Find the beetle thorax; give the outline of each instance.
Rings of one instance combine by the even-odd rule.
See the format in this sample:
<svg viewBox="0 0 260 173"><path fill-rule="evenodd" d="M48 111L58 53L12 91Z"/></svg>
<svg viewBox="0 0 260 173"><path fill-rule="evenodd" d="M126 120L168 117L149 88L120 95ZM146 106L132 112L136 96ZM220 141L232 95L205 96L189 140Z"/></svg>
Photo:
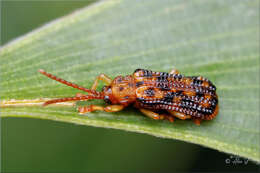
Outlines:
<svg viewBox="0 0 260 173"><path fill-rule="evenodd" d="M136 98L135 91L136 88L133 77L132 76L128 76L122 77L124 76L119 76L114 79L109 87L110 87L110 92L109 96L108 96L112 104L119 104L127 106L129 104L134 102ZM106 97L106 95L108 94L104 93Z"/></svg>

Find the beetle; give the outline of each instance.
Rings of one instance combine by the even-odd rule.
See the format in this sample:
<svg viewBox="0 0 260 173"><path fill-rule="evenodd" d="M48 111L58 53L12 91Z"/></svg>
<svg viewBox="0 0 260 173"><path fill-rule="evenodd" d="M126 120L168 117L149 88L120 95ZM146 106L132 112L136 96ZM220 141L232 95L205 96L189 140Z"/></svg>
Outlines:
<svg viewBox="0 0 260 173"><path fill-rule="evenodd" d="M50 100L45 102L43 106L60 102L89 100L94 99L103 99L108 104L105 107L97 105L91 105L78 107L78 113L83 114L97 110L101 111L112 112L120 111L129 105L133 105L141 111L145 115L153 119L158 120L166 119L173 123L175 117L183 120L188 119L192 119L199 126L202 120L212 120L218 113L219 108L218 105L218 97L216 93L216 87L207 79L201 76L184 76L179 73L178 70L173 70L168 73L164 72L156 72L144 69L136 69L132 75L120 76L115 77L113 80L105 74L101 74L97 76L90 90L57 77L40 69L39 72L48 77L59 82L77 89L87 92L88 94L77 93L76 95L77 96ZM96 90L99 81L102 81L106 83L101 92L97 91Z"/></svg>

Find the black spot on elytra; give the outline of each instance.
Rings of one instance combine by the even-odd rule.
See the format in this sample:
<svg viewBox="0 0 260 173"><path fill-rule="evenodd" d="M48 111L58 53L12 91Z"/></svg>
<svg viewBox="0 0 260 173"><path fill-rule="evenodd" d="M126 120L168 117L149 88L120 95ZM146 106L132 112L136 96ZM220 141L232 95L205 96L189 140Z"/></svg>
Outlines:
<svg viewBox="0 0 260 173"><path fill-rule="evenodd" d="M209 89L212 91L216 91L216 86L210 81L208 81L209 85Z"/></svg>
<svg viewBox="0 0 260 173"><path fill-rule="evenodd" d="M175 96L179 96L183 95L183 91L179 91L181 90L174 92Z"/></svg>
<svg viewBox="0 0 260 173"><path fill-rule="evenodd" d="M136 85L138 87L144 84L144 81L139 81L141 82L137 82Z"/></svg>
<svg viewBox="0 0 260 173"><path fill-rule="evenodd" d="M203 80L200 80L196 78L193 79L193 84L197 86L201 86L201 85L203 82Z"/></svg>
<svg viewBox="0 0 260 173"><path fill-rule="evenodd" d="M157 77L157 82L162 82L167 80L167 76L157 76L156 79Z"/></svg>
<svg viewBox="0 0 260 173"><path fill-rule="evenodd" d="M164 96L163 101L165 102L172 103L175 96L175 93L173 92L166 92L168 93Z"/></svg>
<svg viewBox="0 0 260 173"><path fill-rule="evenodd" d="M170 90L169 86L169 82L168 81L166 82L157 82L156 88L157 87L162 90Z"/></svg>
<svg viewBox="0 0 260 173"><path fill-rule="evenodd" d="M209 106L213 109L215 109L215 108L218 103L218 99L217 98L213 98L209 101L211 101L211 106Z"/></svg>
<svg viewBox="0 0 260 173"><path fill-rule="evenodd" d="M119 91L123 91L125 89L123 87L119 87Z"/></svg>
<svg viewBox="0 0 260 173"><path fill-rule="evenodd" d="M205 93L198 92L196 92L196 96L199 98L206 96L203 94Z"/></svg>
<svg viewBox="0 0 260 173"><path fill-rule="evenodd" d="M148 89L144 91L144 92L146 96L151 97L155 95L155 91L151 88Z"/></svg>
<svg viewBox="0 0 260 173"><path fill-rule="evenodd" d="M137 69L133 72L136 73L137 73L141 71L142 73L143 71L143 77L152 77L152 71L143 69Z"/></svg>
<svg viewBox="0 0 260 173"><path fill-rule="evenodd" d="M148 70L143 70L144 76L145 77L152 77L152 71Z"/></svg>
<svg viewBox="0 0 260 173"><path fill-rule="evenodd" d="M156 77L157 82L160 82L158 83L162 82L166 82L169 76L169 74L164 72L160 72L160 75Z"/></svg>
<svg viewBox="0 0 260 173"><path fill-rule="evenodd" d="M183 78L183 75L179 74L176 74L172 77L176 80L179 80Z"/></svg>

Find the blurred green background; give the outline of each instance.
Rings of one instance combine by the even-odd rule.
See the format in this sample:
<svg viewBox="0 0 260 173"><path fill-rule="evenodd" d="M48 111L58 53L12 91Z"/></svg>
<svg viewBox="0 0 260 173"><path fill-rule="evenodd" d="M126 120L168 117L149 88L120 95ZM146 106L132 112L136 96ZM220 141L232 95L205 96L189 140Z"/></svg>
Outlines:
<svg viewBox="0 0 260 173"><path fill-rule="evenodd" d="M225 163L226 159L230 159L230 155L196 145L174 140L158 138L149 135L132 133L118 130L90 127L51 121L34 119L6 118L1 119L1 170L4 172L142 172L162 172L211 171L237 171L241 172L248 171L253 172L257 171L259 167L255 163L241 164L236 165ZM41 1L37 2L31 1L1 1L1 43L2 45L52 20L70 13L81 7L95 3L95 1Z"/></svg>

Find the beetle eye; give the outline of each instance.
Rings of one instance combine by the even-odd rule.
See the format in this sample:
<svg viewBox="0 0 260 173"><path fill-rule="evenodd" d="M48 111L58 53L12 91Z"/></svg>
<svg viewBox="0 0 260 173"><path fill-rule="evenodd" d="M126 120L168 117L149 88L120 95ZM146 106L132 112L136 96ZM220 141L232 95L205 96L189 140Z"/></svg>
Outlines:
<svg viewBox="0 0 260 173"><path fill-rule="evenodd" d="M111 104L111 102L109 98L109 96L104 96L104 100L107 104Z"/></svg>

